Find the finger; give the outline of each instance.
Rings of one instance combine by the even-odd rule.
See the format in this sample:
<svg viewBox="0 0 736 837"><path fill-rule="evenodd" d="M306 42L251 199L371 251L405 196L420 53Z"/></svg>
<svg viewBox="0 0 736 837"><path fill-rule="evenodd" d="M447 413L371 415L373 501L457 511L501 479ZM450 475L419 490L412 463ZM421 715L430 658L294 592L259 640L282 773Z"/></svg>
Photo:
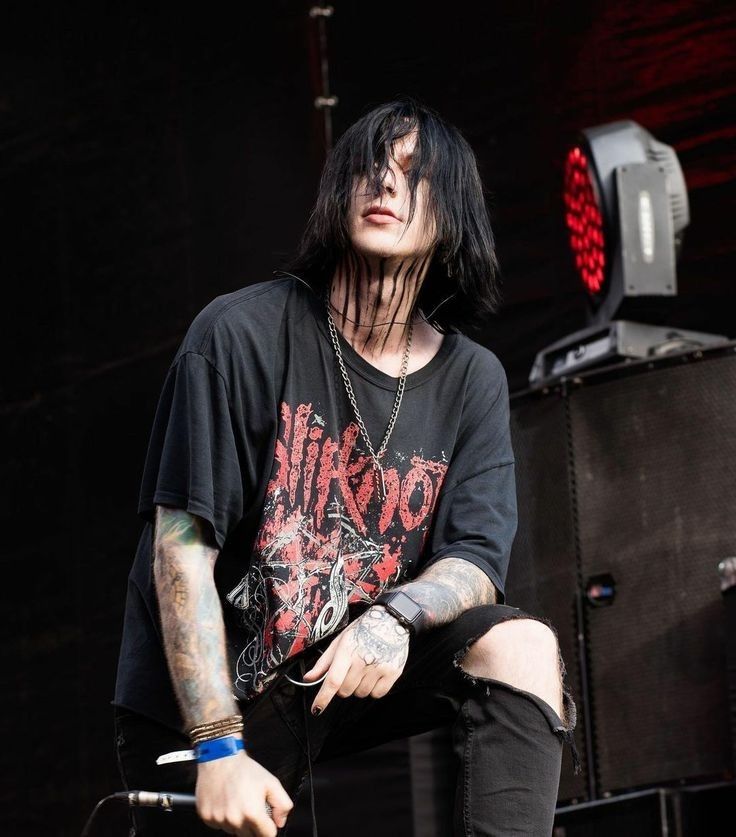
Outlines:
<svg viewBox="0 0 736 837"><path fill-rule="evenodd" d="M328 669L335 655L337 649L338 639L335 639L318 659L314 665L304 673L303 678L307 680L317 679L323 675Z"/></svg>
<svg viewBox="0 0 736 837"><path fill-rule="evenodd" d="M286 824L287 818L294 806L293 802L286 791L280 783L277 783L267 789L266 799L272 808L271 816L273 820L279 828L283 828Z"/></svg>
<svg viewBox="0 0 736 837"><path fill-rule="evenodd" d="M318 714L326 708L342 684L353 660L350 652L346 650L338 650L330 666L326 677L312 705L312 714Z"/></svg>
<svg viewBox="0 0 736 837"><path fill-rule="evenodd" d="M363 660L354 656L349 670L344 678L341 686L338 691L338 695L342 697L347 697L352 695L361 683L365 675L368 668Z"/></svg>
<svg viewBox="0 0 736 837"><path fill-rule="evenodd" d="M359 698L364 698L369 696L377 683L381 678L381 673L376 666L370 666L366 668L364 676L355 690L354 695Z"/></svg>
<svg viewBox="0 0 736 837"><path fill-rule="evenodd" d="M371 692L371 696L375 698L380 698L386 695L393 685L397 678L384 675L378 679Z"/></svg>

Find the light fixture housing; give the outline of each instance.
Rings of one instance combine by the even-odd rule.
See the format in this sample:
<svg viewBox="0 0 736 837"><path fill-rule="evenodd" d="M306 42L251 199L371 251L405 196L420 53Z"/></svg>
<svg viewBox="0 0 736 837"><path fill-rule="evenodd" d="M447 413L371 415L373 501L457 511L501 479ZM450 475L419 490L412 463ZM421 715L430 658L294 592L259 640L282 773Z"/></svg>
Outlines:
<svg viewBox="0 0 736 837"><path fill-rule="evenodd" d="M583 130L566 157L563 191L565 217L575 269L589 299L589 322L599 325L613 318L626 296L677 295L675 266L689 221L689 207L685 179L674 148L658 141L645 129L633 120L623 120Z"/></svg>
<svg viewBox="0 0 736 837"><path fill-rule="evenodd" d="M660 142L634 120L622 120L582 130L565 157L563 192L565 218L574 269L586 293L588 327L555 341L537 354L528 379L532 387L549 385L584 368L605 363L664 354L724 341L726 337L664 326L649 325L615 318L627 297L664 297L677 295L676 261L682 247L684 230L689 225L689 207L685 179L674 149Z"/></svg>

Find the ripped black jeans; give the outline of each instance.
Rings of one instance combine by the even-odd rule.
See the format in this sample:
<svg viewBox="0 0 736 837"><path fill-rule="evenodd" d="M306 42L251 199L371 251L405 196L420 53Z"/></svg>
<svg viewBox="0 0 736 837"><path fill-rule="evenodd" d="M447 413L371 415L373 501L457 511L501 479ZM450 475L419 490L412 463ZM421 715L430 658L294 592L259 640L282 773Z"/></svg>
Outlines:
<svg viewBox="0 0 736 837"><path fill-rule="evenodd" d="M454 837L503 836L549 837L552 832L564 743L570 744L576 770L579 764L573 736L576 720L576 707L564 681L564 664L559 656L563 688L563 719L541 698L499 681L470 675L459 666L470 644L498 623L514 618L539 618L507 605L486 605L470 609L450 623L431 630L412 640L405 669L390 691L380 699L335 696L321 715L315 718L308 710L320 686L295 686L285 677L276 678L266 692L241 707L245 722L244 737L248 753L279 779L293 801L309 780L311 794L311 765L442 726L452 725L457 774L454 814ZM155 766L157 755L189 747L186 737L130 710L116 709L116 731L119 765L126 788L194 792L196 764L189 762ZM136 810L131 835L207 836L213 833L194 814ZM329 637L295 658L286 673L297 681L334 637ZM317 835L317 817L313 818L313 834ZM278 835L288 834L289 823Z"/></svg>

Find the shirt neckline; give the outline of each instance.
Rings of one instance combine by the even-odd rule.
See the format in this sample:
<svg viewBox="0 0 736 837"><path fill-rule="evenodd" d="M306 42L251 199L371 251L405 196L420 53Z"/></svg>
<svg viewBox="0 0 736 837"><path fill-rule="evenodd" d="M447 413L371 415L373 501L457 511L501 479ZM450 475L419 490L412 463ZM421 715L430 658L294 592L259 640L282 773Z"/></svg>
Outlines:
<svg viewBox="0 0 736 837"><path fill-rule="evenodd" d="M367 380L382 388L396 392L400 379L384 372L363 358L344 337L338 327L336 330L344 363ZM424 366L406 376L405 389L410 389L420 385L433 376L444 364L455 346L459 337L457 332L444 333L443 339L437 352ZM319 330L328 343L331 353L335 354L327 318L326 308L322 299L314 291L307 292L313 315Z"/></svg>

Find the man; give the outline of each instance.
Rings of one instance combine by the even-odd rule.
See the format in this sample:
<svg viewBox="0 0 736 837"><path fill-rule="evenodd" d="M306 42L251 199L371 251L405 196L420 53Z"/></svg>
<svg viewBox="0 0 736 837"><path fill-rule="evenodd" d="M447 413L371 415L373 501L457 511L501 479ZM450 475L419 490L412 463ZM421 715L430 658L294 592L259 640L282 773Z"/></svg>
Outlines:
<svg viewBox="0 0 736 837"><path fill-rule="evenodd" d="M496 356L464 335L497 308L494 244L475 158L460 133L428 109L408 100L380 106L363 117L340 138L324 169L320 191L297 258L283 276L216 298L196 316L169 369L154 420L138 509L146 522L130 578L115 700L119 760L126 787L196 792L197 816L137 816L136 834L208 834L207 825L231 834L273 837L285 827L296 796L308 777L317 832L311 764L451 723L458 762L455 834L551 833L564 740L574 746L575 706L566 688L555 631L542 620L504 604L503 587L517 521L506 377Z"/></svg>

